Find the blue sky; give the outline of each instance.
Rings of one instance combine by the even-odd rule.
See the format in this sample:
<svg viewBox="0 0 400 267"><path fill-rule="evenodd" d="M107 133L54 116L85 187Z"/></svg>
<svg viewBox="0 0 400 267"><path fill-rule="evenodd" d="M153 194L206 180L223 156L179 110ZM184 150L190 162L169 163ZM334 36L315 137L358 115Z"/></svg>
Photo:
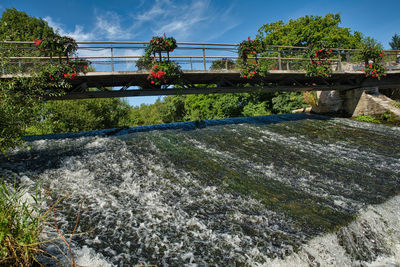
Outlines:
<svg viewBox="0 0 400 267"><path fill-rule="evenodd" d="M259 0L247 1L187 0L125 0L121 1L89 0L70 0L66 1L42 0L0 0L0 12L13 7L26 12L32 16L44 18L53 28L58 28L61 34L72 36L78 41L148 41L152 36L165 33L169 36L175 37L178 42L203 42L238 43L250 36L254 37L258 29L264 24L281 20L285 22L306 15L318 15L322 16L328 13L340 13L342 21L341 26L349 28L353 31L359 31L378 40L385 48L389 48L388 42L395 33L400 34L400 0L373 1L369 0L359 1L343 0L329 1L296 1L292 0L282 1L265 1ZM154 98L128 98L130 105L154 102Z"/></svg>

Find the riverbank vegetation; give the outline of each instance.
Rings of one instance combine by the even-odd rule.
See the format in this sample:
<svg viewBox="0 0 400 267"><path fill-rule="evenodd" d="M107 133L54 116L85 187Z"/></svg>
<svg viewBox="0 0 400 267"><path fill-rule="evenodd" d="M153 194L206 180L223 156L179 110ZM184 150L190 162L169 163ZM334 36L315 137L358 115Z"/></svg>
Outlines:
<svg viewBox="0 0 400 267"><path fill-rule="evenodd" d="M37 255L43 251L40 248L40 240L39 236L46 223L48 218L46 213L41 213L40 200L39 194L32 198L32 204L25 197L25 191L20 188L8 188L3 182L0 185L0 266L32 266L34 262L37 262Z"/></svg>

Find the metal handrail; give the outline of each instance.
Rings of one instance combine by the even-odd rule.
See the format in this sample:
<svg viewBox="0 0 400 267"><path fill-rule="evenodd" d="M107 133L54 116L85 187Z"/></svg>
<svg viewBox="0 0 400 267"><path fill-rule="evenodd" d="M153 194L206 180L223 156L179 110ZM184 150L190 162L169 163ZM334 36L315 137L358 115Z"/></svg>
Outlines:
<svg viewBox="0 0 400 267"><path fill-rule="evenodd" d="M114 64L119 63L124 59L131 62L142 57L137 55L113 55L116 49L120 50L125 49L129 50L136 49L144 49L148 42L116 41L96 41L92 42L87 41L83 42L77 42L78 46L78 51L90 50L97 51L109 50L110 56L103 55L101 56L89 55L85 56L81 54L69 58L78 59L82 59L93 60L93 64L105 63L108 59L113 72L114 70ZM202 55L197 55L161 56L162 60L167 58L181 62L190 62L190 69L193 70L193 63L198 63L202 61L204 70L207 70L207 63L217 59L227 59L238 60L239 56L223 55L206 55L206 51L214 50L237 53L238 44L208 43L181 42L177 44L177 50L188 51L202 51ZM290 63L294 61L300 62L308 61L311 59L300 55L294 58L292 53L303 53L298 50L305 50L309 47L283 46L271 45L266 47L267 51L276 52L278 56L260 57L256 59L265 60L274 60L279 70L285 69L290 70ZM332 48L337 53L337 57L328 61L337 64L339 70L341 70L342 64L342 56L346 55L345 60L348 61L354 53L358 54L362 50L358 49ZM0 41L0 49L2 44L14 44L18 45L27 44L30 46L25 46L11 47L16 49L36 49L34 42L28 41ZM57 60L59 57L37 56L13 56L7 58L13 60ZM400 50L385 50L385 53L392 54L392 53L399 54ZM283 68L282 62L287 65ZM10 47L4 47L4 49L9 49ZM63 60L67 57L61 57ZM281 55L286 52L285 56ZM22 64L28 62L21 62Z"/></svg>

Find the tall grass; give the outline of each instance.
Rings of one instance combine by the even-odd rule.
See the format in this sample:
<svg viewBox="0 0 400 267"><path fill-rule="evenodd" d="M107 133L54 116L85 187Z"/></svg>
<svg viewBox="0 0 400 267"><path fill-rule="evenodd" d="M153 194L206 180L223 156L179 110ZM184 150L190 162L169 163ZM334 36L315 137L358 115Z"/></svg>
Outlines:
<svg viewBox="0 0 400 267"><path fill-rule="evenodd" d="M46 213L41 215L41 208L39 195L37 191L35 196L31 195L33 201L28 201L24 190L14 187L9 189L3 182L0 185L0 266L30 266L37 261L36 257L41 253L39 236L48 218Z"/></svg>

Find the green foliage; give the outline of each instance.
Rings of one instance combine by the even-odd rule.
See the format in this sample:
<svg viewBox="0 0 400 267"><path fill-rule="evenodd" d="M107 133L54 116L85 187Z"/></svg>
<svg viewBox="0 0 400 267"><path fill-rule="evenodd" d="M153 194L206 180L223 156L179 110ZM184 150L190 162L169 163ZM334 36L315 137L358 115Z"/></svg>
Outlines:
<svg viewBox="0 0 400 267"><path fill-rule="evenodd" d="M56 55L60 57L65 56L69 57L68 56L75 53L77 49L77 44L75 40L69 37L64 36L62 37L58 36L54 36L52 37L44 38L43 40L35 38L34 42L35 42L36 47L47 56L51 56Z"/></svg>
<svg viewBox="0 0 400 267"><path fill-rule="evenodd" d="M290 20L286 25L284 22L280 21L264 24L258 31L257 38L263 41L265 45L306 46L313 45L314 46L337 47L344 48L360 48L362 37L361 33L357 32L351 33L351 31L347 28L340 27L341 19L339 14L328 14L323 17L319 16L308 16L301 17L295 20Z"/></svg>
<svg viewBox="0 0 400 267"><path fill-rule="evenodd" d="M177 48L176 40L172 37L168 37L168 39L165 35L160 37L158 36L153 37L150 41L149 46L152 52L156 53L161 52L171 52L175 49Z"/></svg>
<svg viewBox="0 0 400 267"><path fill-rule="evenodd" d="M392 50L400 50L400 36L397 34L395 34L392 38L391 42L389 42L389 44Z"/></svg>
<svg viewBox="0 0 400 267"><path fill-rule="evenodd" d="M289 113L293 110L301 108L307 107L304 102L303 95L301 92L289 92L287 93L275 93L275 96L272 100L272 113L276 114Z"/></svg>
<svg viewBox="0 0 400 267"><path fill-rule="evenodd" d="M371 63L364 66L366 67L361 70L364 71L366 77L374 77L380 80L382 76L386 76L386 68L381 65L382 64L375 63Z"/></svg>
<svg viewBox="0 0 400 267"><path fill-rule="evenodd" d="M10 9L6 9L2 14L0 21L0 40L5 41L21 41L34 40L34 38L50 38L56 36L54 30L50 27L49 27L47 22L42 19L37 18L29 16L24 12L21 12L14 8Z"/></svg>
<svg viewBox="0 0 400 267"><path fill-rule="evenodd" d="M136 67L137 67L139 71L149 70L152 66L153 60L151 56L151 52L152 52L149 46L147 46L145 50L145 52L143 56L136 62Z"/></svg>
<svg viewBox="0 0 400 267"><path fill-rule="evenodd" d="M26 134L35 135L58 133L77 132L120 127L130 125L130 113L132 108L125 102L118 99L113 98L111 99L93 99L85 100L63 101L49 101L40 106L40 118L26 130Z"/></svg>
<svg viewBox="0 0 400 267"><path fill-rule="evenodd" d="M178 66L175 62L169 61L164 61L158 62L156 61L152 67L148 76L147 79L150 83L152 85L160 86L161 85L169 84L173 83L174 84L178 84L181 80L183 73L179 65Z"/></svg>
<svg viewBox="0 0 400 267"><path fill-rule="evenodd" d="M174 96L170 96L164 97L163 102L163 104L159 106L160 115L162 122L166 123L184 121L185 113L185 96L180 95L176 95Z"/></svg>
<svg viewBox="0 0 400 267"><path fill-rule="evenodd" d="M6 80L0 80L0 152L4 152L9 148L13 148L21 143L20 139L23 135L26 127L35 120L38 115L38 111L37 109L41 99L36 95L43 93L40 80L38 79L16 78L18 79Z"/></svg>
<svg viewBox="0 0 400 267"><path fill-rule="evenodd" d="M234 69L236 66L235 62L231 59L225 58L220 59L222 60L214 60L211 65L210 69L213 70L224 70Z"/></svg>
<svg viewBox="0 0 400 267"><path fill-rule="evenodd" d="M383 51L381 45L371 38L365 38L361 53L363 59L365 63L365 68L361 70L365 71L365 77L372 77L376 78L380 80L382 76L386 76L386 71L385 67L381 63L382 59L386 56Z"/></svg>
<svg viewBox="0 0 400 267"><path fill-rule="evenodd" d="M356 120L366 122L375 123L379 123L377 124L381 123L380 121L369 115L357 115L359 116L355 117Z"/></svg>
<svg viewBox="0 0 400 267"><path fill-rule="evenodd" d="M25 192L20 188L14 188L8 189L4 183L0 183L0 266L32 266L36 259L38 252L40 252L39 243L39 236L47 219L46 214L41 215L38 195L32 196L33 202L32 204L27 202L24 198Z"/></svg>
<svg viewBox="0 0 400 267"><path fill-rule="evenodd" d="M331 49L327 49L321 48L323 49L314 49L311 53L310 58L310 62L307 66L306 72L306 76L313 77L330 77L332 74L332 69L329 60L331 58L332 54L332 50Z"/></svg>
<svg viewBox="0 0 400 267"><path fill-rule="evenodd" d="M249 55L258 56L256 55L264 51L263 43L261 41L257 40L251 40L249 36L248 39L249 40L242 41L239 45L238 51L239 57L241 57L243 61L246 61Z"/></svg>

